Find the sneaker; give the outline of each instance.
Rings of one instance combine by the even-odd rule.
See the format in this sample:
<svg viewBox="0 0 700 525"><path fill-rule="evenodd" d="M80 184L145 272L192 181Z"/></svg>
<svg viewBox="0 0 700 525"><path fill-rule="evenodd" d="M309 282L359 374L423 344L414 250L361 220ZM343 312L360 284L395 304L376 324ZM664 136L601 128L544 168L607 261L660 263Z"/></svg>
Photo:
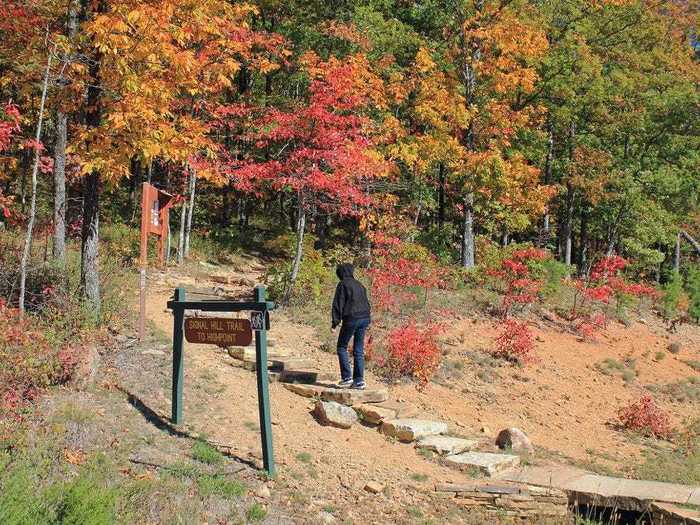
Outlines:
<svg viewBox="0 0 700 525"><path fill-rule="evenodd" d="M350 388L352 385L353 387L353 380L351 379L347 379L349 380L341 380L337 385L338 388Z"/></svg>
<svg viewBox="0 0 700 525"><path fill-rule="evenodd" d="M364 381L362 381L358 383L353 383L352 386L353 389L362 390L366 389L366 385Z"/></svg>

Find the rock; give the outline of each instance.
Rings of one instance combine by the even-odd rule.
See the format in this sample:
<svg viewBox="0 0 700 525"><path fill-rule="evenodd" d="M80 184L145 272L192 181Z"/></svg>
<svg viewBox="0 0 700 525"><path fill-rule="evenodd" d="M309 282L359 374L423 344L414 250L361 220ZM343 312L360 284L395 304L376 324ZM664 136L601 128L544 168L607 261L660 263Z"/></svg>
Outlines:
<svg viewBox="0 0 700 525"><path fill-rule="evenodd" d="M160 350L150 349L149 350L145 350L140 353L143 355L162 356L166 353Z"/></svg>
<svg viewBox="0 0 700 525"><path fill-rule="evenodd" d="M311 398L320 397L321 393L326 390L326 387L321 386L317 385L295 384L290 383L288 384L284 384L284 387L294 393L303 397L307 397Z"/></svg>
<svg viewBox="0 0 700 525"><path fill-rule="evenodd" d="M380 403L388 400L388 391L385 389L370 389L362 390L348 389L326 388L321 394L321 398L326 401L333 401L350 406L366 403Z"/></svg>
<svg viewBox="0 0 700 525"><path fill-rule="evenodd" d="M446 465L465 471L471 471L475 470L488 476L492 476L498 473L518 466L520 462L519 456L511 455L476 452L467 452L465 453L448 456L443 459Z"/></svg>
<svg viewBox="0 0 700 525"><path fill-rule="evenodd" d="M115 337L115 341L118 343L123 344L127 342L129 338L126 335L122 334L117 334Z"/></svg>
<svg viewBox="0 0 700 525"><path fill-rule="evenodd" d="M324 525L331 525L335 523L336 523L336 519L333 515L328 512L324 511L321 511L318 515L318 520L316 521Z"/></svg>
<svg viewBox="0 0 700 525"><path fill-rule="evenodd" d="M438 436L429 436L422 438L416 443L416 447L433 451L440 455L453 455L472 450L478 446L478 441L446 436L436 435Z"/></svg>
<svg viewBox="0 0 700 525"><path fill-rule="evenodd" d="M385 486L377 482L371 481L365 485L364 490L370 493L374 494L378 494L384 491Z"/></svg>
<svg viewBox="0 0 700 525"><path fill-rule="evenodd" d="M317 418L322 424L347 429L359 420L355 411L351 408L336 402L328 401L318 401L315 406L314 413Z"/></svg>
<svg viewBox="0 0 700 525"><path fill-rule="evenodd" d="M354 408L363 421L370 424L377 425L381 424L385 420L395 419L397 415L396 411L390 408L387 408L374 405L360 405Z"/></svg>
<svg viewBox="0 0 700 525"><path fill-rule="evenodd" d="M287 371L310 370L316 369L317 365L313 360L307 358L297 357L288 357L272 358L268 353L268 357L272 362L272 366L276 369Z"/></svg>
<svg viewBox="0 0 700 525"><path fill-rule="evenodd" d="M534 449L527 435L521 430L517 428L508 428L500 431L496 439L496 445L503 450L509 450L521 454L526 454L530 455L534 454Z"/></svg>
<svg viewBox="0 0 700 525"><path fill-rule="evenodd" d="M680 343L676 342L668 344L668 351L673 354L677 354L681 352L682 347L681 347Z"/></svg>
<svg viewBox="0 0 700 525"><path fill-rule="evenodd" d="M256 361L256 351L254 347L232 347L227 349L228 354L234 359L246 361ZM268 348L268 360L275 361L279 359L283 359L288 357L287 353L280 349L274 349Z"/></svg>
<svg viewBox="0 0 700 525"><path fill-rule="evenodd" d="M271 497L271 493L269 487L268 489L267 485L262 484L255 492L255 495L260 498L264 499L268 499Z"/></svg>
<svg viewBox="0 0 700 525"><path fill-rule="evenodd" d="M411 442L424 437L446 433L448 429L447 423L434 421L417 419L395 419L383 422L381 429L382 433L391 437L394 437L403 442Z"/></svg>
<svg viewBox="0 0 700 525"><path fill-rule="evenodd" d="M541 309L541 314L542 318L550 322L556 322L557 318L555 314L549 310L543 309L542 311Z"/></svg>

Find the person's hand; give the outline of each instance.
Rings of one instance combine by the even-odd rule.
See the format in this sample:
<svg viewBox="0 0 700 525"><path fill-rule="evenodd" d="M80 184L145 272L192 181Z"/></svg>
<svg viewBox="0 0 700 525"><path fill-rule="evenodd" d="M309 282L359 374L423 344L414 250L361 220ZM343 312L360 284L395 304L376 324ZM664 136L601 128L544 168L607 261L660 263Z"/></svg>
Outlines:
<svg viewBox="0 0 700 525"><path fill-rule="evenodd" d="M337 323L332 323L331 326L331 331L334 331L336 329L337 325Z"/></svg>

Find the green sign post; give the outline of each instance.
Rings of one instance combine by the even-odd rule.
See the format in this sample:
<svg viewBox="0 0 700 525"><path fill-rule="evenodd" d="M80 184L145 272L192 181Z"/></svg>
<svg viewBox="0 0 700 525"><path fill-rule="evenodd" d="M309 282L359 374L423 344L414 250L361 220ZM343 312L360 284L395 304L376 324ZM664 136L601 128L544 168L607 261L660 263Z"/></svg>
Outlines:
<svg viewBox="0 0 700 525"><path fill-rule="evenodd" d="M185 310L215 312L228 312L251 311L252 325L255 329L256 361L256 369L259 413L264 467L269 476L275 476L275 469L272 440L269 389L267 369L267 337L268 323L258 321L267 319L269 311L275 308L276 304L265 300L266 292L265 287L257 286L254 290L254 302L239 302L220 300L187 301L185 289L181 287L176 289L172 300L166 306L174 313L173 350L172 407L172 423L180 425L183 419L183 394L184 368L183 355L185 336Z"/></svg>

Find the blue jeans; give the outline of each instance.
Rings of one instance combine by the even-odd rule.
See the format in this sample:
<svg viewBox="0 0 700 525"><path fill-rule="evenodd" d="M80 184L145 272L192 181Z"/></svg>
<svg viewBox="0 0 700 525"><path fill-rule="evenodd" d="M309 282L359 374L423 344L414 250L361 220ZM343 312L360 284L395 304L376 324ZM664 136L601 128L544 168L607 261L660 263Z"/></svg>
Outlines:
<svg viewBox="0 0 700 525"><path fill-rule="evenodd" d="M341 375L341 380L346 381L352 379L355 385L364 382L364 342L366 331L370 324L370 318L343 321L340 331L337 344L337 352L339 359ZM348 353L348 345L351 338L353 338L353 351L354 365L351 371Z"/></svg>

